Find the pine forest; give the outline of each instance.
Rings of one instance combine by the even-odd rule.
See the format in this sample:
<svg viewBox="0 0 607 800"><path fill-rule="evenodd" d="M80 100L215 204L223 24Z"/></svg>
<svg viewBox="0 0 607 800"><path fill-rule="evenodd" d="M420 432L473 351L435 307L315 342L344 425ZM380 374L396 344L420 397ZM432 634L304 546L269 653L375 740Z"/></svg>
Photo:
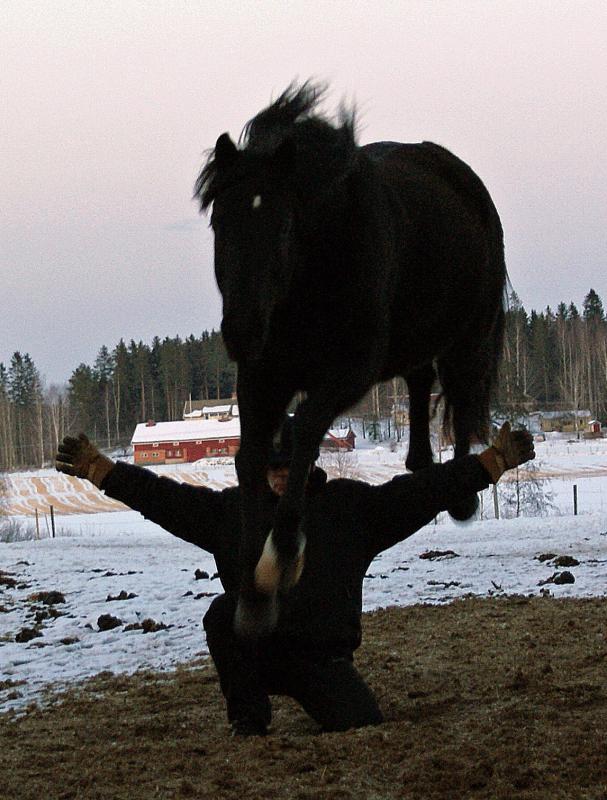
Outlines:
<svg viewBox="0 0 607 800"><path fill-rule="evenodd" d="M101 446L109 448L127 447L137 422L181 419L187 400L232 398L236 384L236 367L229 361L220 333L204 331L201 336L155 338L151 343L119 341L112 349L102 345L93 364L80 364L74 369L65 386L45 386L30 354L15 352L8 364L0 363L0 472L49 464L62 437L83 430ZM560 303L557 309L527 312L514 292L508 299L503 357L500 369L500 388L494 406L497 415L544 409L573 410L588 409L595 418L607 423L607 321L600 296L591 288L579 310L573 303ZM374 390L355 411L371 423L374 416L389 415L393 403L406 397L404 381L392 381Z"/></svg>

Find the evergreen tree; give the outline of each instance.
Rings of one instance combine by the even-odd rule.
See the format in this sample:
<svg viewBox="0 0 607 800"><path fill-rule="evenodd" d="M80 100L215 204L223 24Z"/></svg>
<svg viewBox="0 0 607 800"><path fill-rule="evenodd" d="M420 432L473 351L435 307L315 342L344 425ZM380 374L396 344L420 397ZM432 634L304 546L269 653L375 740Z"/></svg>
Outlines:
<svg viewBox="0 0 607 800"><path fill-rule="evenodd" d="M209 374L209 388L210 396L218 399L231 397L236 388L236 366L234 362L230 362L221 333L217 331L212 331L207 344L208 350L208 357L207 361Z"/></svg>
<svg viewBox="0 0 607 800"><path fill-rule="evenodd" d="M13 422L12 407L10 400L9 378L7 369L3 363L0 363L0 472L14 468L18 462L17 455L14 448Z"/></svg>
<svg viewBox="0 0 607 800"><path fill-rule="evenodd" d="M70 404L75 413L74 431L82 430L89 434L93 439L97 439L98 424L97 413L98 384L94 373L90 366L81 363L72 374L68 382L68 393Z"/></svg>
<svg viewBox="0 0 607 800"><path fill-rule="evenodd" d="M206 374L206 358L205 343L202 335L198 340L192 335L184 341L190 377L190 385L189 396L196 399L203 399L204 397Z"/></svg>
<svg viewBox="0 0 607 800"><path fill-rule="evenodd" d="M186 396L188 396L189 372L187 361L181 339L178 336L172 339L168 336L163 340L160 351L160 373L168 420L174 420L181 419Z"/></svg>
<svg viewBox="0 0 607 800"><path fill-rule="evenodd" d="M20 463L31 465L42 462L44 457L44 451L41 408L42 400L42 388L40 376L28 352L23 355L17 351L12 355L8 376L8 388L9 398L13 406L15 433L15 445Z"/></svg>
<svg viewBox="0 0 607 800"><path fill-rule="evenodd" d="M112 432L111 417L112 405L111 401L112 393L112 383L114 367L114 359L106 345L102 345L99 351L93 367L93 377L97 384L99 396L99 403L102 410L103 417L105 424L106 446L110 448L112 441Z"/></svg>
<svg viewBox="0 0 607 800"><path fill-rule="evenodd" d="M552 328L553 322L543 313L532 311L529 321L529 338L531 383L530 392L539 402L545 404L555 399L554 373L555 345Z"/></svg>
<svg viewBox="0 0 607 800"><path fill-rule="evenodd" d="M596 417L604 414L607 409L607 400L605 396L607 392L607 329L603 307L600 296L591 288L584 300L583 307L584 330L582 359L583 357L585 372L584 382L588 397L588 406Z"/></svg>
<svg viewBox="0 0 607 800"><path fill-rule="evenodd" d="M129 348L129 355L133 366L135 385L135 397L136 405L132 408L135 415L135 421L144 422L151 417L151 402L153 391L152 385L153 383L152 377L150 348L141 341L137 343L131 341Z"/></svg>
<svg viewBox="0 0 607 800"><path fill-rule="evenodd" d="M162 346L160 338L156 335L152 341L149 360L150 364L151 382L151 394L150 403L151 419L157 420L162 419L166 419L166 413L161 385L160 360L160 354Z"/></svg>
<svg viewBox="0 0 607 800"><path fill-rule="evenodd" d="M112 380L112 389L114 404L115 436L118 441L121 437L123 430L126 434L126 426L122 415L127 416L128 410L129 388L130 369L128 351L123 339L121 339L112 353L114 365Z"/></svg>
<svg viewBox="0 0 607 800"><path fill-rule="evenodd" d="M600 323L604 321L605 317L602 302L598 294L592 289L590 289L583 302L583 317L586 322L591 322Z"/></svg>
<svg viewBox="0 0 607 800"><path fill-rule="evenodd" d="M22 356L20 352L15 352L12 357L8 375L9 393L11 400L15 405L24 409L33 407L41 394L41 383L39 374L28 352Z"/></svg>
<svg viewBox="0 0 607 800"><path fill-rule="evenodd" d="M96 379L100 384L107 383L111 381L114 369L114 360L112 355L106 345L102 345L98 352L94 365L94 371Z"/></svg>

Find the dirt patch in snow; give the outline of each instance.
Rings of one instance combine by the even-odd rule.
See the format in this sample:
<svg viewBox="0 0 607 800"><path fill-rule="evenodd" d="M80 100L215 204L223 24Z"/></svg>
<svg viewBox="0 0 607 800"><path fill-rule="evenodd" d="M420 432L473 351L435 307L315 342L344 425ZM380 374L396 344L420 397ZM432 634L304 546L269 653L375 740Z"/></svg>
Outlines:
<svg viewBox="0 0 607 800"><path fill-rule="evenodd" d="M48 709L31 707L24 716L0 715L0 797L23 800L86 798L121 800L169 798L340 800L495 798L607 800L607 599L561 600L548 598L470 599L443 606L421 606L382 610L364 616L364 642L356 662L377 695L387 721L380 726L337 734L318 734L315 724L288 698L275 698L272 730L266 739L230 739L216 674L209 661L168 673L141 673L128 677L103 674L56 698Z"/></svg>

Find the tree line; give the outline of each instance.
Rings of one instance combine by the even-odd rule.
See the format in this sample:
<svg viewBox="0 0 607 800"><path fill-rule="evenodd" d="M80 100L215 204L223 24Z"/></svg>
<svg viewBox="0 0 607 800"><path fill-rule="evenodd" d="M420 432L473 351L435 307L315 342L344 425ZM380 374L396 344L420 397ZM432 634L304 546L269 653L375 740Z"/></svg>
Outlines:
<svg viewBox="0 0 607 800"><path fill-rule="evenodd" d="M186 400L230 398L236 389L236 366L229 360L219 331L205 331L199 336L154 338L151 344L120 340L112 350L102 345L93 364L80 364L72 373L66 386L45 386L30 355L14 352L9 365L0 364L0 472L27 466L40 466L51 459L62 436L83 430L104 447L126 447L138 421L181 419ZM544 408L589 409L596 418L607 423L607 324L601 298L592 288L584 299L581 311L572 303L527 313L515 293L510 294L506 316L504 347L496 409L529 410ZM375 387L357 409L372 423L373 418L390 414L393 403L405 396L404 382L397 380Z"/></svg>
<svg viewBox="0 0 607 800"><path fill-rule="evenodd" d="M557 407L572 410L589 409L596 419L607 422L607 323L602 301L592 288L584 299L581 313L574 303L560 303L554 312L549 306L542 312L527 313L515 293L511 294L506 319L506 328L502 363L500 373L499 403L505 406L519 406L524 409Z"/></svg>
<svg viewBox="0 0 607 800"><path fill-rule="evenodd" d="M128 346L122 338L112 350L102 345L93 364L80 363L72 373L66 385L45 387L29 354L14 353L8 367L0 362L0 472L26 466L40 466L53 457L58 443L65 436L83 430L105 448L128 446L136 423L149 420L174 420L182 417L185 402L189 399L230 398L236 389L236 367L229 359L220 332L204 331L201 336L154 338L151 345L131 340Z"/></svg>

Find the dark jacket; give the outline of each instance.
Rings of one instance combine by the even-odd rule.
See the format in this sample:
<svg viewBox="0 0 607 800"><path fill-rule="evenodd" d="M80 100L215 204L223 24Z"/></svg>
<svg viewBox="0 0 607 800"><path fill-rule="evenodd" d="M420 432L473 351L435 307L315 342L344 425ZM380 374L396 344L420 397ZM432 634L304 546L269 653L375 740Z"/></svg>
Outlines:
<svg viewBox="0 0 607 800"><path fill-rule="evenodd" d="M279 623L273 636L303 648L336 651L353 651L360 643L363 579L372 560L377 554L413 534L453 503L488 486L489 477L477 457L469 456L458 460L436 465L413 474L399 476L382 485L374 486L358 481L341 479L328 481L325 473L317 468L311 475L307 491L303 525L307 540L304 571L299 582L282 602ZM240 492L237 486L219 491L177 482L142 468L118 462L101 485L106 494L136 510L171 533L213 554L221 582L227 593L237 593L240 582L239 547L241 535ZM268 489L264 497L267 524L264 529L269 533L278 498Z"/></svg>

